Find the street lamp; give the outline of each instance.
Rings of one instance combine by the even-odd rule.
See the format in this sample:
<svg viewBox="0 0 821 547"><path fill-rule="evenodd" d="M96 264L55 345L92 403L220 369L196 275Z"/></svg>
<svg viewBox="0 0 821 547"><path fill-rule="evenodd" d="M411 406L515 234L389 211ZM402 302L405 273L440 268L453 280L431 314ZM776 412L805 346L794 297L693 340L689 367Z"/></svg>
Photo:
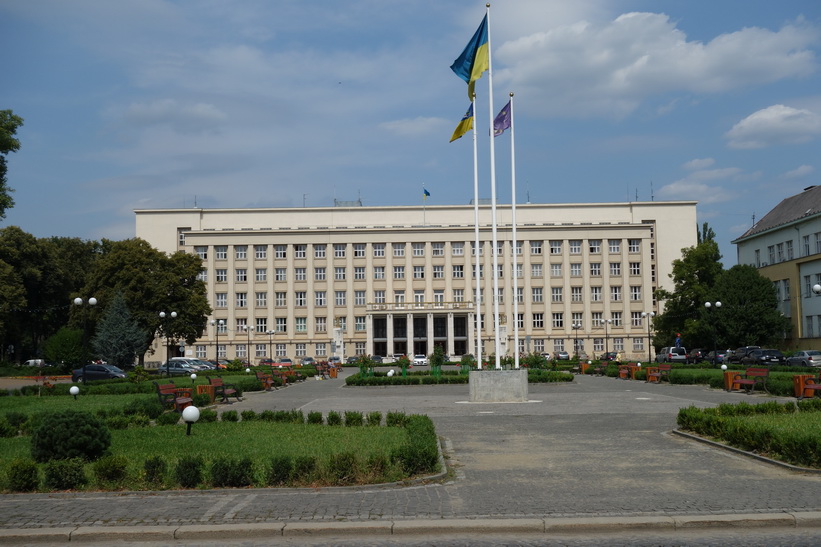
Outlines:
<svg viewBox="0 0 821 547"><path fill-rule="evenodd" d="M182 413L182 417L184 421L187 425L187 431L186 435L189 436L191 435L191 429L193 424L198 420L200 416L200 412L198 408L194 406L189 406L184 409Z"/></svg>
<svg viewBox="0 0 821 547"><path fill-rule="evenodd" d="M161 320L163 331L166 337L166 363L167 373L170 378L170 366L171 352L170 354L171 338L168 326L168 321L175 319L177 316L177 311L172 311L168 314L164 311L160 311L159 316Z"/></svg>
<svg viewBox="0 0 821 547"><path fill-rule="evenodd" d="M655 315L655 313L651 311L652 312L642 312L641 316L644 320L646 318L647 323L648 341L648 363L652 363L652 352L651 329L651 325L652 319Z"/></svg>
<svg viewBox="0 0 821 547"><path fill-rule="evenodd" d="M711 322L713 329L713 365L717 365L717 358L716 333L717 329L715 320L712 320ZM716 303L707 302L706 301L704 305L707 310L710 310L713 306L717 311L723 304L719 301L714 302ZM818 287L821 289L821 286Z"/></svg>
<svg viewBox="0 0 821 547"><path fill-rule="evenodd" d="M821 284L816 284L812 286L812 291L817 295L821 295Z"/></svg>
<svg viewBox="0 0 821 547"><path fill-rule="evenodd" d="M249 326L246 324L238 326L238 330L244 330L247 335L247 357L249 365L253 365L252 361L251 346L251 331Z"/></svg>
<svg viewBox="0 0 821 547"><path fill-rule="evenodd" d="M580 323L573 323L572 325L572 329L573 329L575 333L575 337L574 352L578 358L579 353L578 350L578 331L582 328L582 324Z"/></svg>
<svg viewBox="0 0 821 547"><path fill-rule="evenodd" d="M84 355L82 356L83 360L83 364L82 369L83 369L82 378L84 384L86 381L86 370L89 354L87 346L88 344L87 319L87 313L83 312L83 349ZM73 305L80 306L86 304L90 307L97 305L97 298L91 297L86 301L79 297L76 297L73 301Z"/></svg>
<svg viewBox="0 0 821 547"><path fill-rule="evenodd" d="M219 361L219 335L220 331L225 324L224 320L220 319L221 320L211 320L210 322L212 326L216 325L216 348L215 357L218 363Z"/></svg>
<svg viewBox="0 0 821 547"><path fill-rule="evenodd" d="M273 336L276 332L273 330L269 330L265 332L269 337L269 344L268 355L271 362L273 362L272 346L272 342Z"/></svg>
<svg viewBox="0 0 821 547"><path fill-rule="evenodd" d="M608 319L604 321L605 331L605 357L606 359L608 355L609 337L608 326L612 323L612 319Z"/></svg>

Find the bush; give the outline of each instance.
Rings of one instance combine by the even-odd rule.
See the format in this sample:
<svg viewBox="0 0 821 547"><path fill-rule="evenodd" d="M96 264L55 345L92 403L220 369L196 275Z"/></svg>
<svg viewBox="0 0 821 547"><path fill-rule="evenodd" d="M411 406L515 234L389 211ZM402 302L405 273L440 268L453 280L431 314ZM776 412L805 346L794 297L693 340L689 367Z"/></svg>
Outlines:
<svg viewBox="0 0 821 547"><path fill-rule="evenodd" d="M192 402L193 406L200 408L204 408L210 406L212 403L210 395L206 393L201 393L199 394L194 394L192 397Z"/></svg>
<svg viewBox="0 0 821 547"><path fill-rule="evenodd" d="M288 483L294 471L294 461L290 456L284 455L280 455L272 458L266 474L266 484L269 486L281 486Z"/></svg>
<svg viewBox="0 0 821 547"><path fill-rule="evenodd" d="M103 456L93 464L93 472L98 484L113 483L122 483L127 477L128 460L125 455L117 454Z"/></svg>
<svg viewBox="0 0 821 547"><path fill-rule="evenodd" d="M194 488L202 482L203 474L203 461L201 457L192 455L188 455L182 457L177 463L174 470L174 476L177 483L184 488Z"/></svg>
<svg viewBox="0 0 821 547"><path fill-rule="evenodd" d="M332 454L329 459L327 468L329 477L334 484L343 485L348 485L355 482L357 474L357 458L353 452L342 452L344 453Z"/></svg>
<svg viewBox="0 0 821 547"><path fill-rule="evenodd" d="M366 420L368 426L380 426L382 419L382 413L378 411L368 412Z"/></svg>
<svg viewBox="0 0 821 547"><path fill-rule="evenodd" d="M33 460L28 459L18 458L10 462L7 471L7 486L9 490L17 492L26 492L35 491L39 486L40 481L39 472L37 465Z"/></svg>
<svg viewBox="0 0 821 547"><path fill-rule="evenodd" d="M155 396L151 398L146 398L134 399L128 402L123 408L123 414L128 416L137 415L144 415L151 419L155 419L164 412L164 408L156 398Z"/></svg>
<svg viewBox="0 0 821 547"><path fill-rule="evenodd" d="M45 487L49 490L69 490L78 489L87 484L88 480L85 474L84 466L86 462L81 458L64 459L48 461L45 467L45 477L44 481Z"/></svg>
<svg viewBox="0 0 821 547"><path fill-rule="evenodd" d="M176 412L166 412L158 417L156 420L156 424L160 426L171 425L175 425L179 422L180 418L180 414Z"/></svg>
<svg viewBox="0 0 821 547"><path fill-rule="evenodd" d="M218 418L218 415L216 411L212 409L202 409L200 412L200 417L198 421L201 423L207 423L216 422Z"/></svg>
<svg viewBox="0 0 821 547"><path fill-rule="evenodd" d="M345 426L353 427L362 426L364 423L364 418L362 412L354 411L347 411L344 413L345 419Z"/></svg>
<svg viewBox="0 0 821 547"><path fill-rule="evenodd" d="M150 426L150 419L144 415L139 414L137 415L133 415L129 417L128 426L133 428L146 427Z"/></svg>
<svg viewBox="0 0 821 547"><path fill-rule="evenodd" d="M18 432L18 428L11 425L8 420L4 417L0 416L0 438L8 438L16 436Z"/></svg>
<svg viewBox="0 0 821 547"><path fill-rule="evenodd" d="M25 413L17 411L10 411L5 414L5 417L9 424L17 430L19 430L22 425L28 418L28 417Z"/></svg>
<svg viewBox="0 0 821 547"><path fill-rule="evenodd" d="M235 410L226 410L221 415L221 421L226 422L239 422L239 413Z"/></svg>
<svg viewBox="0 0 821 547"><path fill-rule="evenodd" d="M329 411L327 417L327 425L332 426L338 426L342 425L343 420L341 414L336 411Z"/></svg>
<svg viewBox="0 0 821 547"><path fill-rule="evenodd" d="M255 411L251 410L243 410L240 415L243 422L248 421L256 421L259 419L259 415Z"/></svg>
<svg viewBox="0 0 821 547"><path fill-rule="evenodd" d="M386 418L386 425L389 427L404 427L407 418L404 412L398 412L392 411L387 413Z"/></svg>
<svg viewBox="0 0 821 547"><path fill-rule="evenodd" d="M395 460L399 462L403 469L410 475L434 471L438 469L438 444L433 423L429 417L421 415L411 415L406 421L405 425L408 435L408 442L396 449L393 456Z"/></svg>
<svg viewBox="0 0 821 547"><path fill-rule="evenodd" d="M310 424L323 425L324 421L322 413L318 411L312 411L308 413L307 419L307 423Z"/></svg>
<svg viewBox="0 0 821 547"><path fill-rule="evenodd" d="M154 485L162 484L167 473L167 462L160 456L154 456L145 460L143 468L144 474L144 480L148 483Z"/></svg>
<svg viewBox="0 0 821 547"><path fill-rule="evenodd" d="M111 434L107 427L97 418L90 413L73 410L64 410L45 414L39 427L34 431L31 441L31 450L33 458L38 462L45 462L53 460L63 460L75 458L83 458L92 462L101 457L108 449L111 443Z"/></svg>
<svg viewBox="0 0 821 547"><path fill-rule="evenodd" d="M272 410L264 410L264 411L260 413L260 419L263 421L273 422L276 418L276 413Z"/></svg>
<svg viewBox="0 0 821 547"><path fill-rule="evenodd" d="M306 484L312 482L318 466L316 456L297 456L293 462L293 471L291 476L292 480L304 483Z"/></svg>
<svg viewBox="0 0 821 547"><path fill-rule="evenodd" d="M129 417L122 415L106 417L105 422L108 427L113 430L119 430L126 429L129 424Z"/></svg>
<svg viewBox="0 0 821 547"><path fill-rule="evenodd" d="M244 487L253 485L253 463L250 458L245 457L240 459L224 458L218 458L213 461L211 467L211 482L214 487Z"/></svg>

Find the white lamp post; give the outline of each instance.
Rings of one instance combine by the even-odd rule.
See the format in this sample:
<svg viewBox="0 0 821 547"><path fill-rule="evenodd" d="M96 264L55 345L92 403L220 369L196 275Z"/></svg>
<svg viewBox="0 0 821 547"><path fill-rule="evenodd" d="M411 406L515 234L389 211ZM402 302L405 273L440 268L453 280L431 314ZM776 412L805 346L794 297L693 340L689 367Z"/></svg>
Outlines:
<svg viewBox="0 0 821 547"><path fill-rule="evenodd" d="M200 416L200 412L198 408L194 406L189 406L184 409L182 413L182 417L184 421L187 425L187 431L186 435L189 436L191 435L191 429L193 424L198 420Z"/></svg>
<svg viewBox="0 0 821 547"><path fill-rule="evenodd" d="M580 323L573 323L571 327L574 331L575 333L574 352L578 359L579 354L578 347L578 331L582 328L582 324Z"/></svg>
<svg viewBox="0 0 821 547"><path fill-rule="evenodd" d="M171 356L170 352L171 338L169 332L168 324L167 320L175 319L177 316L177 312L173 311L167 314L165 311L160 311L158 314L161 320L161 327L166 337L166 371L169 378L170 378L170 362Z"/></svg>
<svg viewBox="0 0 821 547"><path fill-rule="evenodd" d="M716 325L714 317L711 322L713 329L713 365L717 365L718 361L716 341ZM717 310L721 308L722 305L720 301L716 301L715 303L705 302L704 306L708 311L713 307Z"/></svg>
<svg viewBox="0 0 821 547"><path fill-rule="evenodd" d="M88 354L87 347L88 343L87 320L87 313L83 312L83 351L86 355L83 355L83 365L82 382L86 383L86 370L88 359ZM86 304L90 307L94 307L98 302L95 297L91 297L86 301L79 297L76 297L73 301L73 305L80 306Z"/></svg>
<svg viewBox="0 0 821 547"><path fill-rule="evenodd" d="M648 362L652 362L652 350L651 329L651 325L652 319L655 315L655 313L651 311L652 312L642 312L641 317L647 321L648 343Z"/></svg>
<svg viewBox="0 0 821 547"><path fill-rule="evenodd" d="M80 392L79 387L75 386L72 386L69 391L70 393L74 398L76 401L78 393Z"/></svg>
<svg viewBox="0 0 821 547"><path fill-rule="evenodd" d="M221 329L225 323L221 318L220 320L211 320L210 322L212 326L216 326L215 332L216 334L216 344L215 359L219 362L220 355L219 354L219 334Z"/></svg>

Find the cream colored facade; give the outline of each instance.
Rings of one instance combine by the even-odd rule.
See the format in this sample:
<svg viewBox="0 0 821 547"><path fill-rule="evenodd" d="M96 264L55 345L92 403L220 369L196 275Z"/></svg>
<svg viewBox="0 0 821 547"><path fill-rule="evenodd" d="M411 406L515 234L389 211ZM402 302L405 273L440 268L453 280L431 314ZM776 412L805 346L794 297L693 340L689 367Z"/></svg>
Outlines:
<svg viewBox="0 0 821 547"><path fill-rule="evenodd" d="M136 211L136 235L164 252L183 251L200 255L213 316L206 333L186 354L202 358L259 359L266 357L346 357L361 354L430 354L438 344L453 358L475 351L474 262L474 207L470 206L289 208L285 209L157 209ZM520 352L583 351L592 356L608 351L622 351L628 359L645 360L650 351L648 337L651 327L642 313L660 312L652 294L657 287L672 288L669 276L672 261L681 256L681 249L696 244L696 202L639 202L558 205L530 204L516 206L519 274L513 277L511 206L497 207L501 351L510 356L514 350L513 324L518 325ZM491 207L480 206L482 352L485 357L495 351ZM514 318L513 294L518 294L518 318Z"/></svg>

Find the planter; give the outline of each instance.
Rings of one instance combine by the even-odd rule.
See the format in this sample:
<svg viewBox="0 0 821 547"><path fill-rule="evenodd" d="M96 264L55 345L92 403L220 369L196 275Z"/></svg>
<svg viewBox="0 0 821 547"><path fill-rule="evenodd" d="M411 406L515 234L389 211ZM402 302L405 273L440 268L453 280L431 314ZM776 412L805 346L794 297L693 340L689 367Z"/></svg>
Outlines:
<svg viewBox="0 0 821 547"><path fill-rule="evenodd" d="M471 371L469 375L470 402L526 402L528 398L528 380L526 368L516 370L491 370Z"/></svg>

